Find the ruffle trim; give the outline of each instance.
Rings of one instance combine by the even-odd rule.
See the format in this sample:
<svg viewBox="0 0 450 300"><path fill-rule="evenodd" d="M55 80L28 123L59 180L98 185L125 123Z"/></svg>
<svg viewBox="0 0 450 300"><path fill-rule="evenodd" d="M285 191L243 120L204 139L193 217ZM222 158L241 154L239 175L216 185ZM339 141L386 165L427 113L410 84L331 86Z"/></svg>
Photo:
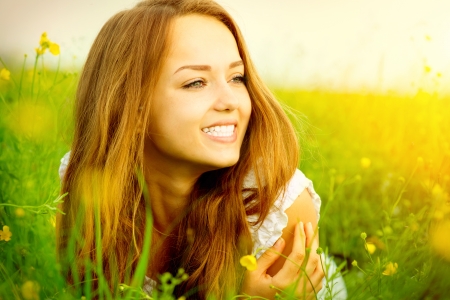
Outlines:
<svg viewBox="0 0 450 300"><path fill-rule="evenodd" d="M312 181L307 178L301 171L297 169L286 187L285 193L279 196L271 210L261 225L251 227L250 229L254 244L253 251L255 251L259 248L266 249L272 247L275 242L281 237L283 229L286 228L288 221L288 217L285 212L306 188L312 197L313 204L316 211L318 220L320 217L320 212L321 200L319 196L314 190ZM257 219L256 215L248 217L249 222L253 222ZM264 251L260 251L255 255L258 259ZM249 181L244 182L246 186L250 186Z"/></svg>

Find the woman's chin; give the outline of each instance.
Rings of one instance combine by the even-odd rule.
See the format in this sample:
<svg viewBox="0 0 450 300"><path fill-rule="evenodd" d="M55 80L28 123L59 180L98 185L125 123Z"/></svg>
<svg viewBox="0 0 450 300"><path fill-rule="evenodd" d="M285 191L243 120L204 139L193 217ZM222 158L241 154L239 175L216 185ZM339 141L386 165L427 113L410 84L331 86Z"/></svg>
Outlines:
<svg viewBox="0 0 450 300"><path fill-rule="evenodd" d="M239 160L239 156L236 157L224 158L217 160L213 162L209 165L211 171L230 167L234 166Z"/></svg>

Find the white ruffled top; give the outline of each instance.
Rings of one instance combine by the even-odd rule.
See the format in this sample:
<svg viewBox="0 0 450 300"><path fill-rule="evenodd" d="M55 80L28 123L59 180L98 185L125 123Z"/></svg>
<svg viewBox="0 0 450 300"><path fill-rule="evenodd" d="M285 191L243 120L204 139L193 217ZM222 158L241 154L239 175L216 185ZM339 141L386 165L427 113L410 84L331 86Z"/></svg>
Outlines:
<svg viewBox="0 0 450 300"><path fill-rule="evenodd" d="M317 214L317 218L319 221L320 214L321 200L319 196L314 190L312 181L307 178L301 171L297 169L287 185L285 193L279 196L275 202L269 213L262 223L261 226L256 228L250 227L251 232L254 244L253 251L259 248L264 249L272 247L275 242L281 237L283 229L287 226L288 221L288 217L285 212L306 188L312 197L313 204ZM244 183L244 187L248 187L255 186L255 180L253 175L251 172L247 177ZM254 222L259 216L253 215L247 218L249 222ZM265 251L261 251L255 256L258 258Z"/></svg>

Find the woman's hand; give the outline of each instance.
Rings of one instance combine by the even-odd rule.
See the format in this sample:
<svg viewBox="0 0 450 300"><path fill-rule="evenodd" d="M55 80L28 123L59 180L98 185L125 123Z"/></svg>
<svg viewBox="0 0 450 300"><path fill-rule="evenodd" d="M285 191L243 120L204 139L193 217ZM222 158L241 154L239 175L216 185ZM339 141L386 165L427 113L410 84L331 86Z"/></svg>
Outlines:
<svg viewBox="0 0 450 300"><path fill-rule="evenodd" d="M318 292L322 287L322 280L324 276L319 256L316 252L318 245L318 239L314 237L314 232L311 222L305 225L301 222L295 225L294 240L292 250L281 269L273 276L267 275L267 270L280 256L285 246L285 241L281 238L257 260L257 269L253 271L246 271L241 293L252 296L261 296L273 300L276 293L283 294L284 292L302 299L315 299Z"/></svg>

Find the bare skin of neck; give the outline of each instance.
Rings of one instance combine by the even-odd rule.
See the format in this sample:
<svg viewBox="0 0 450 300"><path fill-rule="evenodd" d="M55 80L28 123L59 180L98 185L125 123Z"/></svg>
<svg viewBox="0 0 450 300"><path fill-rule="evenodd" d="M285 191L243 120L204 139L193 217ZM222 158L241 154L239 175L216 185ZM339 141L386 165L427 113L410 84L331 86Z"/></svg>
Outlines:
<svg viewBox="0 0 450 300"><path fill-rule="evenodd" d="M151 278L156 279L157 274L161 273L165 263L171 257L167 257L171 241L168 236L177 224L186 213L190 194L195 183L203 171L177 162L171 163L162 159L150 159L155 156L150 153L144 151L144 177L147 185L152 211L154 224L153 237L153 249L149 263L147 274Z"/></svg>
<svg viewBox="0 0 450 300"><path fill-rule="evenodd" d="M145 173L146 180L150 198L154 221L154 226L160 231L167 233L166 230L170 230L181 217L185 214L188 203L188 198L193 186L199 176L191 176L187 177L182 174L176 172L172 172L168 169L162 172L156 169L148 168Z"/></svg>

